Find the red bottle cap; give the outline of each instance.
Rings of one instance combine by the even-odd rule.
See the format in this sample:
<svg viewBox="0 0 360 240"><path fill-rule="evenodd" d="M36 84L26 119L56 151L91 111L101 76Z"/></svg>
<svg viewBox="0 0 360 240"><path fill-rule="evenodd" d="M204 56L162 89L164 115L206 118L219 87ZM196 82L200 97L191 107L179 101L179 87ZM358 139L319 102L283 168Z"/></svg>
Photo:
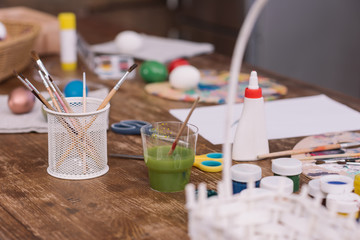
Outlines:
<svg viewBox="0 0 360 240"><path fill-rule="evenodd" d="M261 98L262 96L262 92L261 88L256 89L252 89L246 88L245 91L245 97L248 98Z"/></svg>

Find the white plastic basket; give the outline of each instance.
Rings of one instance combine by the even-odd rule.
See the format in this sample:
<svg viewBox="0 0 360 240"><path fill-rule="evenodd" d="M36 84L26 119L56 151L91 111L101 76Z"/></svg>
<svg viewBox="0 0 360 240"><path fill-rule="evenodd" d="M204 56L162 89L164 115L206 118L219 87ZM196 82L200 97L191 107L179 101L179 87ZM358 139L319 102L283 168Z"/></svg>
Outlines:
<svg viewBox="0 0 360 240"><path fill-rule="evenodd" d="M107 133L109 104L101 110L96 111L102 101L101 99L91 98L87 98L86 104L87 112L83 113L83 106L81 96L76 98L66 98L74 113L65 113L52 111L44 107L44 109L47 113L48 125L48 159L49 165L47 170L49 174L55 177L65 179L87 179L97 177L106 173L109 168L107 164Z"/></svg>

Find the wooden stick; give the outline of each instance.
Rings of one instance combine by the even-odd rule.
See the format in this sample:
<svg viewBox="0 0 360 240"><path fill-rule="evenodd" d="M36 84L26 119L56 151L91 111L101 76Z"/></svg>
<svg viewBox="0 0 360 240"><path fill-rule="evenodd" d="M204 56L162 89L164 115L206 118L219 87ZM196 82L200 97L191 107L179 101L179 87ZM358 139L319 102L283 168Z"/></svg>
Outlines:
<svg viewBox="0 0 360 240"><path fill-rule="evenodd" d="M83 113L86 113L86 100L87 102L86 97L86 74L87 73L83 72Z"/></svg>
<svg viewBox="0 0 360 240"><path fill-rule="evenodd" d="M86 75L84 71L83 74L83 96L82 100L83 108L83 113L86 113L86 79ZM86 173L87 166L86 162L86 158L87 150L86 152L87 144L87 135L84 131L84 140L83 138L84 143L83 160L83 172ZM85 128L86 124L86 118L84 118L84 123L83 125Z"/></svg>
<svg viewBox="0 0 360 240"><path fill-rule="evenodd" d="M172 154L174 151L181 135L183 131L195 108L200 99L200 97L197 97L197 98L192 106L190 111L188 115L183 123L181 127L169 152L168 155L172 155Z"/></svg>
<svg viewBox="0 0 360 240"><path fill-rule="evenodd" d="M306 160L325 159L328 158L333 158L350 157L360 157L360 153L345 153L343 154L333 154L325 155L313 156L301 158L298 158L298 159L303 161Z"/></svg>
<svg viewBox="0 0 360 240"><path fill-rule="evenodd" d="M259 155L256 157L259 159L271 158L276 157L291 155L300 154L305 153L322 151L336 149L351 147L359 146L360 144L360 142L355 142L351 143L344 143L338 144L340 143L335 144L331 144L313 147L301 149L296 149L284 151L275 152L267 154Z"/></svg>

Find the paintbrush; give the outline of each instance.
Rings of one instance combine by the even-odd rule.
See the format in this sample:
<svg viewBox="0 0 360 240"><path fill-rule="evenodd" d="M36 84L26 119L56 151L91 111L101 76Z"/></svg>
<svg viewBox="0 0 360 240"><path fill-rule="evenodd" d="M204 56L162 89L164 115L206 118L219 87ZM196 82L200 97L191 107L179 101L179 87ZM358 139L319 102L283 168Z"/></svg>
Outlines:
<svg viewBox="0 0 360 240"><path fill-rule="evenodd" d="M360 165L360 162L353 160L347 160L343 159L341 160L331 160L327 161L321 160L316 160L315 163L316 165L327 164L332 163L343 164L356 165Z"/></svg>
<svg viewBox="0 0 360 240"><path fill-rule="evenodd" d="M191 109L182 125L176 137L168 154L168 155L172 155L172 154L175 149L181 135L187 123L190 118L191 115L200 99L200 97L197 97L197 98L191 108Z"/></svg>
<svg viewBox="0 0 360 240"><path fill-rule="evenodd" d="M117 83L106 97L100 105L97 110L99 110L105 107L109 102L114 95L118 90L122 84L126 79L126 78L137 66L137 64L133 64L126 72L123 76Z"/></svg>
<svg viewBox="0 0 360 240"><path fill-rule="evenodd" d="M15 70L13 71L16 77L32 92L47 108L53 111L56 111L43 96L30 81L21 74L18 74ZM79 134L62 118L57 119L62 123L64 127L70 129L75 135ZM66 125L66 126L64 125L65 123Z"/></svg>
<svg viewBox="0 0 360 240"><path fill-rule="evenodd" d="M331 158L348 157L360 157L360 153L345 153L343 154L333 154L317 156L312 156L300 158L297 159L304 161L302 160L311 160L324 159Z"/></svg>
<svg viewBox="0 0 360 240"><path fill-rule="evenodd" d="M44 77L48 80L48 83L53 90L54 88L54 93L59 100L60 103L65 111L66 112L73 112L63 93L61 92L59 88L53 80L49 73L45 67L39 56L35 51L31 51L31 56L36 63L38 68L44 73Z"/></svg>
<svg viewBox="0 0 360 240"><path fill-rule="evenodd" d="M28 79L23 76L24 75L18 74L14 69L14 75L30 90L39 101L43 104L49 109L55 111L55 110L42 95L33 85Z"/></svg>
<svg viewBox="0 0 360 240"><path fill-rule="evenodd" d="M60 107L54 96L46 79L41 70L38 70L38 72L40 76L43 81L43 83L49 94L51 98L54 105L58 112L62 112Z"/></svg>
<svg viewBox="0 0 360 240"><path fill-rule="evenodd" d="M343 143L331 144L314 147L306 148L302 149L298 149L283 151L275 152L267 154L259 155L256 157L259 159L270 158L283 156L300 154L305 153L315 152L329 150L335 149L348 148L358 146L360 146L360 142L354 142L350 143Z"/></svg>
<svg viewBox="0 0 360 240"><path fill-rule="evenodd" d="M58 102L61 106L63 110L67 113L69 113L68 109L59 94L55 87L55 85L50 81L45 72L40 69L41 68L35 65L40 75L43 76L42 79L46 79L45 80L53 93L58 101Z"/></svg>

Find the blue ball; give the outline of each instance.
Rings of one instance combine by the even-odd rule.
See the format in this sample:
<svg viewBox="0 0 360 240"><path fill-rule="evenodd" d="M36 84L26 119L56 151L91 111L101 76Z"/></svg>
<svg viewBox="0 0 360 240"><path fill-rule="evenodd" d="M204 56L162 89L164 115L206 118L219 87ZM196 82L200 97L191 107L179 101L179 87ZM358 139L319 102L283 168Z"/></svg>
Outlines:
<svg viewBox="0 0 360 240"><path fill-rule="evenodd" d="M64 92L65 97L82 97L83 95L83 82L79 80L74 80L69 82L65 85ZM86 85L86 95L88 95L88 88Z"/></svg>

